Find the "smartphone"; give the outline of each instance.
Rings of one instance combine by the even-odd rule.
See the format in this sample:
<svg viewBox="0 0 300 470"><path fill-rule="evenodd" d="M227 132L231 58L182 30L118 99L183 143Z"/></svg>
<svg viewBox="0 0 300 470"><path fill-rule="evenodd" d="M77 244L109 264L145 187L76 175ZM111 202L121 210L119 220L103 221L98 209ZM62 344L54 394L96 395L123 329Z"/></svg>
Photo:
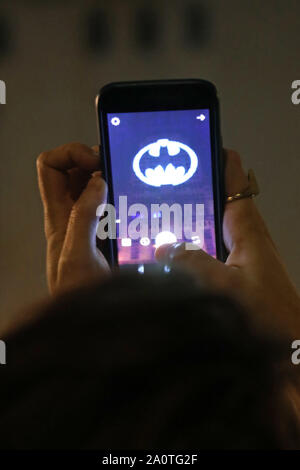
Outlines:
<svg viewBox="0 0 300 470"><path fill-rule="evenodd" d="M142 273L155 262L154 249L162 243L177 242L187 242L190 249L202 249L215 258L224 260L226 256L222 234L222 221L224 205L224 184L222 142L220 130L219 102L215 86L206 80L196 79L118 82L108 84L101 89L96 99L96 106L99 130L102 169L108 186L108 205L112 210L104 215L105 222L114 224L106 239L101 234L99 243L111 265L123 266L128 265ZM178 219L184 219L180 230Z"/></svg>

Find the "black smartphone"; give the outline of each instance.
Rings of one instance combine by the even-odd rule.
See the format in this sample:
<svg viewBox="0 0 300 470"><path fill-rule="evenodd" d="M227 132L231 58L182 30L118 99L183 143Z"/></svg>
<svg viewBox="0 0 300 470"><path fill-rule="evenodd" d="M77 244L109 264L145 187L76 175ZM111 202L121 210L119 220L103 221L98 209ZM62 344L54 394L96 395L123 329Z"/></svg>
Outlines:
<svg viewBox="0 0 300 470"><path fill-rule="evenodd" d="M163 243L176 242L187 242L188 249L202 249L214 257L224 261L226 255L222 237L222 222L224 203L224 184L222 142L220 130L219 103L215 86L208 81L197 79L143 81L110 83L103 87L96 99L102 166L108 189L108 202L110 211L106 212L102 219L100 239L104 239L103 233L106 224L108 234L104 246L105 253L111 265L130 265L142 272L155 262L154 254L155 248ZM108 230L109 223L115 226Z"/></svg>

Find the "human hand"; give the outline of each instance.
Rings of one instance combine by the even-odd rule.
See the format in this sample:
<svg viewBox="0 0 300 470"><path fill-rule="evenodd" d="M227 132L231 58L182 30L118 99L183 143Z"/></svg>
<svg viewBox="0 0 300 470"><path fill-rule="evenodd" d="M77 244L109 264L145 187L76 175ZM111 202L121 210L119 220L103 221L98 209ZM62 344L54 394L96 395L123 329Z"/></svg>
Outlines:
<svg viewBox="0 0 300 470"><path fill-rule="evenodd" d="M79 143L70 143L39 155L37 160L38 182L44 210L44 222L47 245L47 278L50 292L55 294L90 282L105 276L109 273L108 263L101 252L96 247L96 231L98 219L96 212L98 206L106 201L106 185L99 170L99 156L95 149Z"/></svg>
<svg viewBox="0 0 300 470"><path fill-rule="evenodd" d="M300 299L296 289L289 277L275 245L263 220L252 198L244 198L226 204L223 223L223 231L224 239L229 255L225 264L213 258L201 250L185 250L183 246L163 245L156 250L156 257L159 261L183 268L194 273L196 277L209 286L216 289L225 291L234 296L250 307L252 311L263 313L259 320L279 330L283 329L294 337L300 337ZM242 166L240 157L235 151L227 150L225 179L226 193L230 195L243 191L248 185L248 180Z"/></svg>

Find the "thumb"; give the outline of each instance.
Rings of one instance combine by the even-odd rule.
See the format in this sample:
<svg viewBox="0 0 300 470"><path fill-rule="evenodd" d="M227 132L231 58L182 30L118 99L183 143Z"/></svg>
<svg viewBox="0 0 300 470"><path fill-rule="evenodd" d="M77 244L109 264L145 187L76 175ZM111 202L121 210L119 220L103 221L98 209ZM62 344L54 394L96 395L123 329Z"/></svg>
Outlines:
<svg viewBox="0 0 300 470"><path fill-rule="evenodd" d="M191 250L188 243L177 243L175 244L168 244L162 245L156 249L155 256L158 261L167 265L170 266L186 270L195 275L202 285L211 286L216 287L220 289L228 287L229 276L231 280L231 270L225 265L221 261L217 260L209 255L201 249Z"/></svg>
<svg viewBox="0 0 300 470"><path fill-rule="evenodd" d="M79 249L95 248L95 240L98 221L97 208L100 204L104 204L106 200L107 188L105 181L101 178L101 172L98 171L93 173L87 185L74 205L71 212L67 229L64 249L66 247Z"/></svg>

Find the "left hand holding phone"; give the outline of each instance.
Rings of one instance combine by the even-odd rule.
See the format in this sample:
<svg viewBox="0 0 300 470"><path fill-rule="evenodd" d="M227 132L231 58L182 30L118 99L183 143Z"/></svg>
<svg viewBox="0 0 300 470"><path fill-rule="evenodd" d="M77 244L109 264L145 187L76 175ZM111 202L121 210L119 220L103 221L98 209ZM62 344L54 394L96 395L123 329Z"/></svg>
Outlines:
<svg viewBox="0 0 300 470"><path fill-rule="evenodd" d="M70 143L40 154L37 160L38 181L44 210L44 222L47 245L47 276L49 289L52 294L63 292L89 283L102 277L106 277L110 271L108 264L102 253L97 249L95 241L98 218L96 214L97 207L106 201L107 188L99 170L100 161L97 149L78 143Z"/></svg>

